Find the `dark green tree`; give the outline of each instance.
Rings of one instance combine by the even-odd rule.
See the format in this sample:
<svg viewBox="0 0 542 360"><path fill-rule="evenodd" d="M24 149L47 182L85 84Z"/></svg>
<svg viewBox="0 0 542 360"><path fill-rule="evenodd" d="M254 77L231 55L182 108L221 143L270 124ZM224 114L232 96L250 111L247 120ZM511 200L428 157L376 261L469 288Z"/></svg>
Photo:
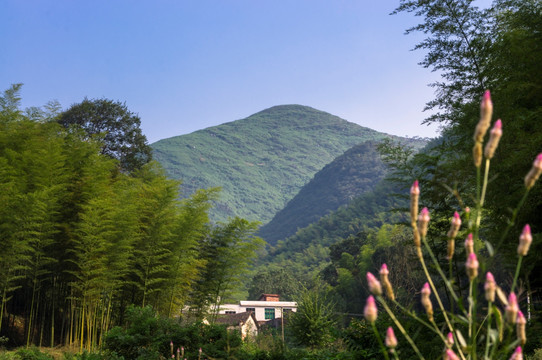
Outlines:
<svg viewBox="0 0 542 360"><path fill-rule="evenodd" d="M474 129L479 117L479 104L484 89L491 90L494 107L494 120L501 118L503 122L503 135L495 156L491 161L491 175L486 198L480 238L496 247L497 256L493 262L503 273L517 259L516 244L523 225L529 223L535 240L533 248L540 249L542 191L540 183L532 187L519 213L513 212L526 190L523 180L537 154L541 152L542 136L542 77L538 59L542 56L542 1L496 0L488 10L478 10L470 0L454 1L441 0L421 1L402 0L396 12L409 11L423 18L421 24L410 29L406 32L421 31L426 37L416 48L426 50L427 54L422 65L442 74L442 81L433 84L437 91L435 99L427 104L427 108L439 110L425 121L440 123L443 127L442 136L411 163L412 175L403 184L411 184L415 177L419 178L424 204L432 209L432 235L441 251L437 250L437 256L443 259L442 251L448 220L454 211L472 205L476 190L476 171L473 165L471 153ZM542 285L533 274L541 267L539 259L531 256L523 268L521 277L529 287L538 288Z"/></svg>
<svg viewBox="0 0 542 360"><path fill-rule="evenodd" d="M142 133L140 127L141 122L138 115L128 110L126 104L108 99L96 99L90 100L85 98L81 103L72 105L69 109L61 113L57 121L66 128L74 126L82 128L85 132L86 136L91 137L99 136L103 142L102 153L119 160L121 169L130 172L140 168L151 160L152 156L146 137Z"/></svg>
<svg viewBox="0 0 542 360"><path fill-rule="evenodd" d="M210 312L214 321L220 305L231 296L234 289L239 287L245 276L249 271L256 256L256 251L263 246L264 241L258 237L254 236L258 226L258 222L251 222L237 217L232 219L227 223L221 223L215 226L205 238L200 242L200 259L205 260L205 265L201 273L200 279L196 282L192 296L192 308L201 316Z"/></svg>
<svg viewBox="0 0 542 360"><path fill-rule="evenodd" d="M292 314L290 328L298 344L314 348L320 348L330 344L333 340L333 336L332 331L336 324L334 312L334 304L327 298L326 294L318 289L307 291L302 295L298 305L297 312Z"/></svg>
<svg viewBox="0 0 542 360"><path fill-rule="evenodd" d="M302 285L296 277L287 270L283 268L277 268L275 269L271 269L261 270L253 277L249 286L248 293L248 300L258 300L262 293L268 293L280 295L281 300L288 301L294 301L297 295L301 293Z"/></svg>

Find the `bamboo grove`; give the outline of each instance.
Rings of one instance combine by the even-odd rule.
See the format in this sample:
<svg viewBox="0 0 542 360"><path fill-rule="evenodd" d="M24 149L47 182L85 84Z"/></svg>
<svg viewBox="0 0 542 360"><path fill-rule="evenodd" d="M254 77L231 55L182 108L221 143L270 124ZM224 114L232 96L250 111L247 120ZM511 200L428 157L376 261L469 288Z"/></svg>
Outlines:
<svg viewBox="0 0 542 360"><path fill-rule="evenodd" d="M60 344L91 350L101 344L103 336L108 329L121 321L125 310L129 305L152 306L159 315L174 317L183 306L193 304L201 312L220 296L224 297L246 269L262 241L252 235L258 224L235 218L224 224L211 225L207 214L218 194L218 189L200 190L187 199L179 200L179 184L167 178L159 166L152 161L129 174L119 169L118 161L100 153L100 138L90 139L74 128L67 131L54 120L55 112L40 109L39 113L19 110L18 86L13 86L0 97L0 333L18 345L54 346Z"/></svg>

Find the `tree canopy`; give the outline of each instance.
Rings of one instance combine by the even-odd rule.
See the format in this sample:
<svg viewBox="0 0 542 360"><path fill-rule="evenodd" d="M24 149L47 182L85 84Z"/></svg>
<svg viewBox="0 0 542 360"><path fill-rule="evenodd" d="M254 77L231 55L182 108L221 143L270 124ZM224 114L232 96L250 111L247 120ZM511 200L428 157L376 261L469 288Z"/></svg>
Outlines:
<svg viewBox="0 0 542 360"><path fill-rule="evenodd" d="M87 137L99 137L103 143L102 153L118 160L122 169L126 171L133 171L140 168L152 159L152 151L140 128L141 122L139 116L129 110L125 103L106 99L96 99L90 100L86 98L80 103L72 105L69 109L61 113L57 121L66 128L75 126L83 129Z"/></svg>

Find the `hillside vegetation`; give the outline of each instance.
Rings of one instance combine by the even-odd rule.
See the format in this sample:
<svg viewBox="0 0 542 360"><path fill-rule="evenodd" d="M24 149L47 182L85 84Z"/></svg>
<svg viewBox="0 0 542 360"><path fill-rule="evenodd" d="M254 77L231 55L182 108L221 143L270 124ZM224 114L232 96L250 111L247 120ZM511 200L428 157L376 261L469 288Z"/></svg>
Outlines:
<svg viewBox="0 0 542 360"><path fill-rule="evenodd" d="M357 196L373 189L386 173L386 168L376 149L376 143L371 141L353 147L338 157L315 175L308 184L304 186L296 196L267 224L261 227L258 235L265 239L271 245L294 234L299 228L303 228L319 220L321 217L347 203Z"/></svg>
<svg viewBox="0 0 542 360"><path fill-rule="evenodd" d="M223 221L230 217L237 216L266 223L293 198L306 183L322 168L351 147L369 140L382 139L388 135L349 122L338 117L309 107L297 105L286 105L272 107L246 118L191 133L162 140L152 144L154 158L159 161L166 170L169 177L182 181L181 189L183 196L188 196L200 188L222 187L220 199L210 214L214 221Z"/></svg>
<svg viewBox="0 0 542 360"><path fill-rule="evenodd" d="M375 186L373 190L360 195L354 199L347 205L323 217L284 240L279 240L260 261L258 270L267 269L282 268L293 274L299 279L308 281L329 264L329 247L363 231L375 231L385 224L401 222L404 218L397 212L392 211L405 208L406 200L388 195L397 192L397 188L384 179Z"/></svg>

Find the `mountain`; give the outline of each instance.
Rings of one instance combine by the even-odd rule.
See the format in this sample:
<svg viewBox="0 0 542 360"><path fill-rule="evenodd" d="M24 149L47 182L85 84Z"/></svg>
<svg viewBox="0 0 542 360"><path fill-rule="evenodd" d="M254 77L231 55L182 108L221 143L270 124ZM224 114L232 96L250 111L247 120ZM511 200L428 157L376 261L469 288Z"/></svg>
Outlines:
<svg viewBox="0 0 542 360"><path fill-rule="evenodd" d="M407 220L405 216L409 199L390 195L407 191L399 188L383 178L373 189L360 195L348 203L306 227L299 230L293 235L283 240L279 240L277 244L269 249L267 253L263 255L258 264L257 271L275 269L284 269L298 279L308 281L329 264L329 247L361 232L375 230L386 224L392 224ZM394 210L405 210L399 213Z"/></svg>
<svg viewBox="0 0 542 360"><path fill-rule="evenodd" d="M274 245L277 241L295 234L298 229L306 227L312 223L316 222L323 216L350 202L354 198L366 192L373 190L374 186L384 177L387 171L376 148L377 142L369 141L362 144L356 145L338 157L319 171L309 183L303 187L297 195L280 211L274 217L271 221L260 228L258 235L265 239L269 244Z"/></svg>
<svg viewBox="0 0 542 360"><path fill-rule="evenodd" d="M199 188L222 187L221 197L211 213L213 221L225 221L230 217L237 216L266 223L293 198L310 179L327 164L353 146L371 140L382 139L388 135L349 122L331 114L302 105L282 105L264 110L246 118L191 133L162 140L152 144L154 158L161 163L171 178L182 180L181 191L187 196Z"/></svg>

